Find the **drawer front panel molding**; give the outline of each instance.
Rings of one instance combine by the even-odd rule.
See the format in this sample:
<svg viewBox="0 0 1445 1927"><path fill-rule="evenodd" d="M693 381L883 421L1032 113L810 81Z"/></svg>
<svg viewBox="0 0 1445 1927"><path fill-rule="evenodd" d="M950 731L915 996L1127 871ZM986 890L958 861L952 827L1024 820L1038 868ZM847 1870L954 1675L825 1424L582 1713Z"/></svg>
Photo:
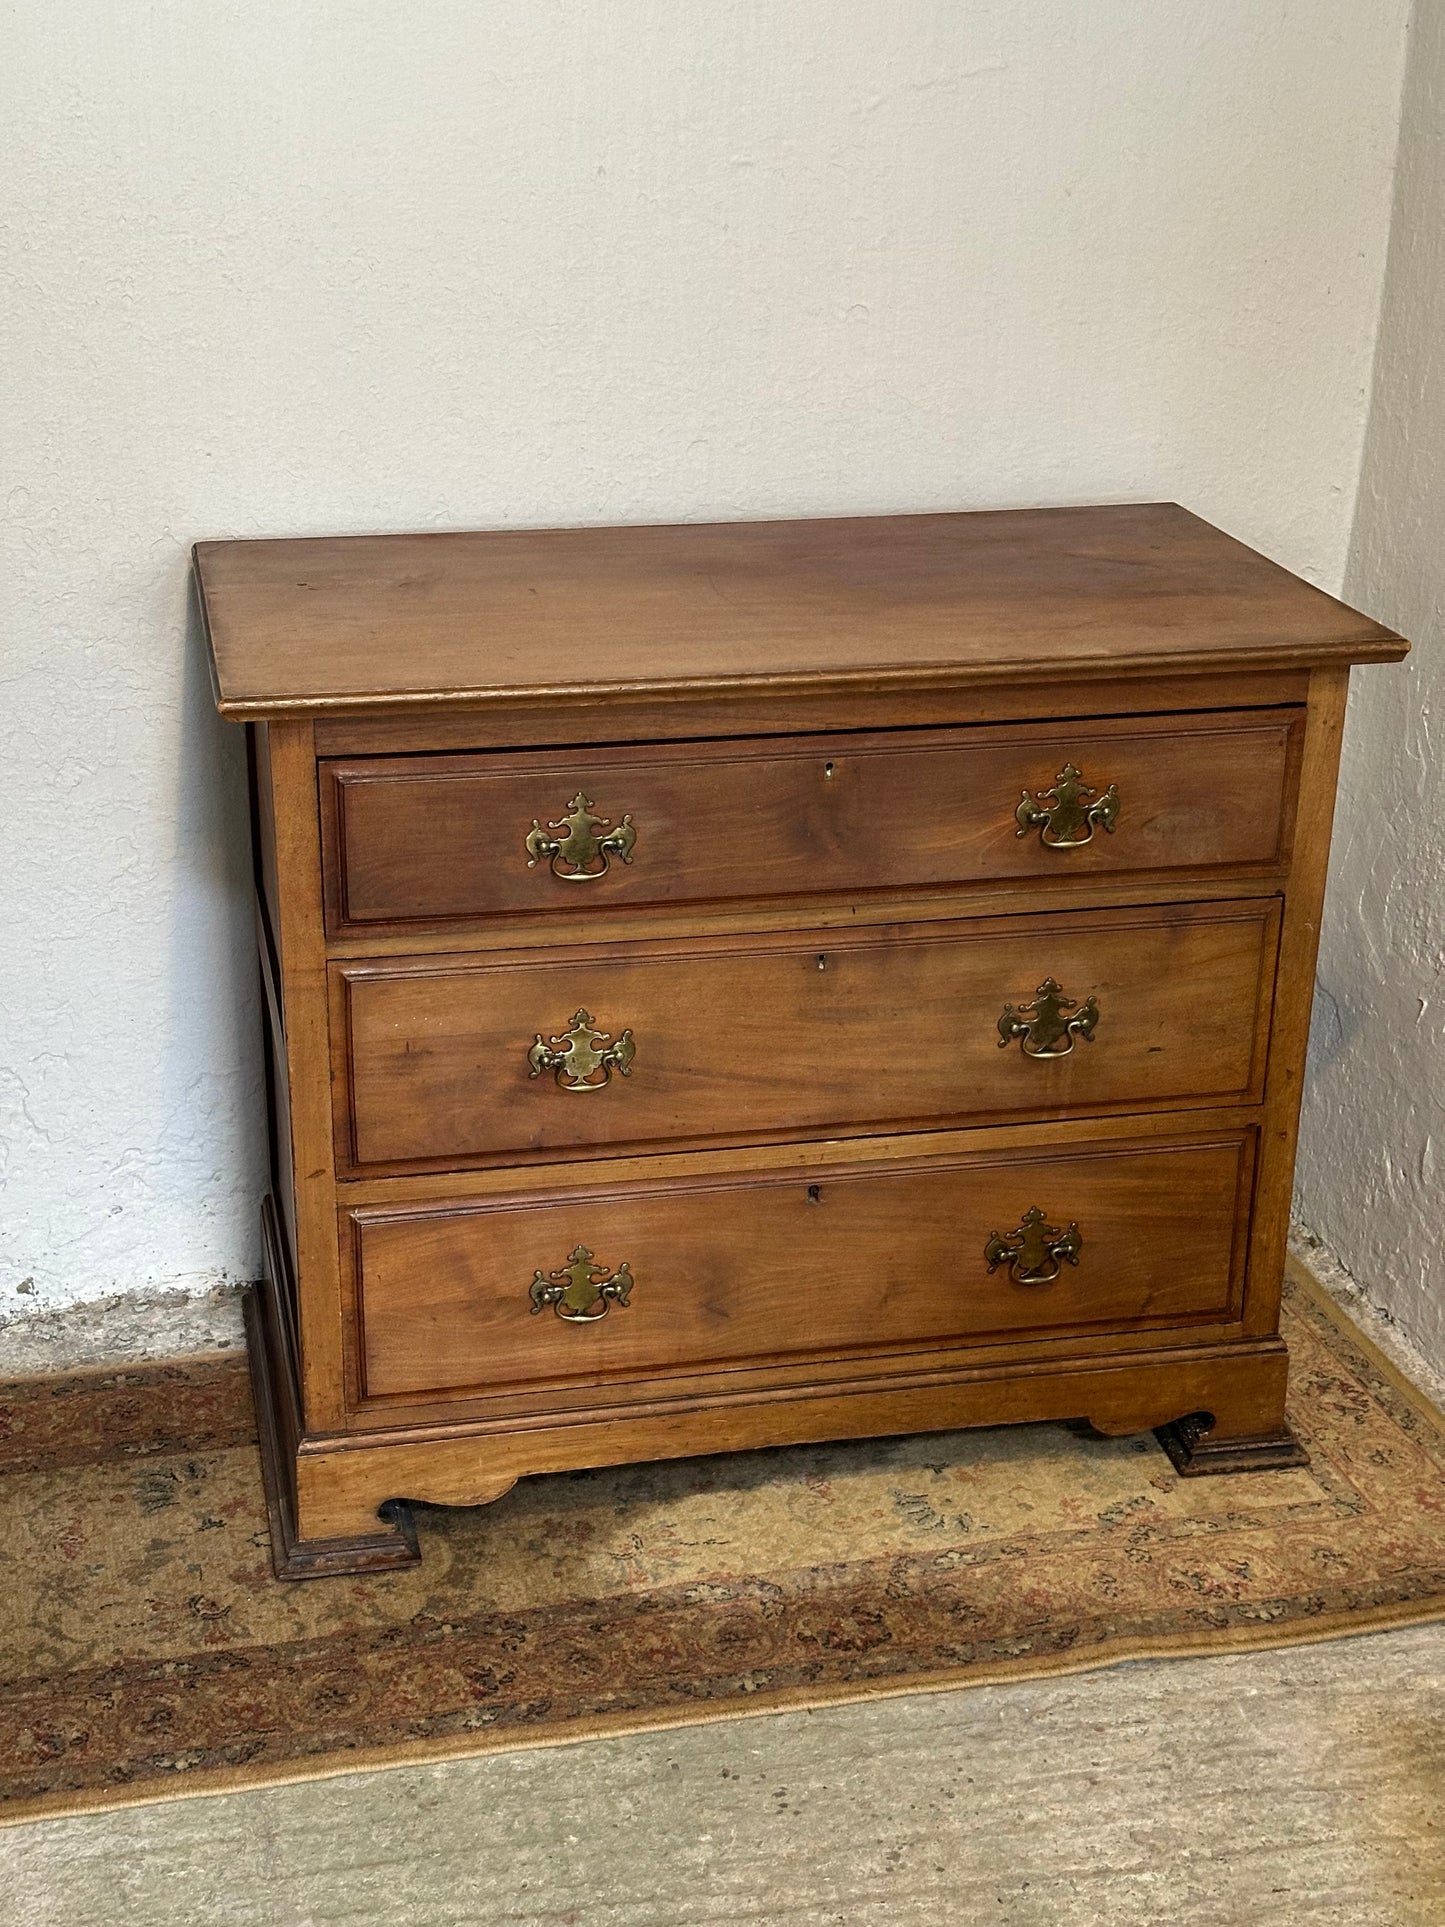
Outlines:
<svg viewBox="0 0 1445 1927"><path fill-rule="evenodd" d="M350 1099L338 1108L341 1165L360 1174L429 1163L449 1168L534 1154L586 1156L600 1149L841 1132L999 1117L1083 1116L1112 1109L1259 1101L1277 942L1278 903L1269 899L1205 907L1088 913L544 952L508 960L449 958L332 965L339 1054Z"/></svg>
<svg viewBox="0 0 1445 1927"><path fill-rule="evenodd" d="M1238 1309L1253 1133L1244 1132L1215 1141L1088 1148L1086 1143L1010 1158L925 1157L888 1168L841 1168L587 1189L562 1197L500 1197L433 1208L354 1210L344 1225L356 1270L365 1394L375 1396L520 1387L834 1353L1047 1337L1134 1324L1221 1321ZM533 1289L571 1266L626 1278L625 1308L570 1325L537 1313ZM1079 1248L1048 1283L1021 1283L1011 1255L997 1263L992 1241L1008 1239L1035 1206L1061 1231L1073 1225Z"/></svg>
<svg viewBox="0 0 1445 1927"><path fill-rule="evenodd" d="M696 744L540 755L447 755L339 760L323 764L330 927L334 932L543 912L742 900L1036 878L1049 880L1232 866L1262 872L1284 861L1298 710L1265 710L1196 717L1093 721L1064 730L1046 725Z"/></svg>

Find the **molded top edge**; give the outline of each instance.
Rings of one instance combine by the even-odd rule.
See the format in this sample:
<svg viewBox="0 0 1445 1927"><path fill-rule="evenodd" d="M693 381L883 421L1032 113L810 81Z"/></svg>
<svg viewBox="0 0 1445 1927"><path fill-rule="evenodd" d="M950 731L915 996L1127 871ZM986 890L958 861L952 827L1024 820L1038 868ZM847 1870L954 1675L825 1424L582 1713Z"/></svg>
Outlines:
<svg viewBox="0 0 1445 1927"><path fill-rule="evenodd" d="M933 686L941 690L1030 678L1045 709L1049 679L1295 668L1400 659L1408 643L1173 503L1116 506L762 522L201 542L193 555L219 710L232 718L368 714L541 701L591 702Z"/></svg>

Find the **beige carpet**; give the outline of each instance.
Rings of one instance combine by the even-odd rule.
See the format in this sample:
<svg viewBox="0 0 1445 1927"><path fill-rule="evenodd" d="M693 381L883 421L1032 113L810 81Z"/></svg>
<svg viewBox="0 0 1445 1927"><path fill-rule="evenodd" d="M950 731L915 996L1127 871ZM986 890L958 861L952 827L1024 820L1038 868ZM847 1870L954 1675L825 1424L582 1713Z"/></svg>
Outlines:
<svg viewBox="0 0 1445 1927"><path fill-rule="evenodd" d="M1315 1456L1310 1470L1181 1482L1151 1438L1103 1442L1054 1425L783 1451L538 1479L478 1512L421 1510L422 1567L402 1574L284 1586L272 1581L243 1367L236 1359L17 1383L0 1397L4 1690L0 1695L0 1816L15 1819L770 1710L1084 1668L1142 1655L1242 1650L1445 1616L1445 1424L1327 1302L1298 1284L1289 1297L1294 1423Z"/></svg>

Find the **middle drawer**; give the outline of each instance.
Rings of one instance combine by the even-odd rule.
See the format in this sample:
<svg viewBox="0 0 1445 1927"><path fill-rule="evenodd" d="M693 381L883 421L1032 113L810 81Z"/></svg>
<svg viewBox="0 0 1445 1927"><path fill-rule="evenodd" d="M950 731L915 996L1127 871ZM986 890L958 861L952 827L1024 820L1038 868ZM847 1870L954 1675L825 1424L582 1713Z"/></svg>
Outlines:
<svg viewBox="0 0 1445 1927"><path fill-rule="evenodd" d="M817 1136L1150 1108L1257 1102L1261 1096L1278 931L1278 902L1271 900L580 947L551 951L333 963L331 971L335 1060L347 1068L336 1109L339 1173L451 1168L546 1156Z"/></svg>

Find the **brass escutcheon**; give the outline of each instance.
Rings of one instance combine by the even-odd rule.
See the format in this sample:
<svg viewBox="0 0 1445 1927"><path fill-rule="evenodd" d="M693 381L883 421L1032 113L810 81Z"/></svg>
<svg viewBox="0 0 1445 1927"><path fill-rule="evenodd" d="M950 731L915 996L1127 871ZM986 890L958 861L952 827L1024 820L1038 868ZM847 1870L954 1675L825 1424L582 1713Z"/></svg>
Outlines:
<svg viewBox="0 0 1445 1927"><path fill-rule="evenodd" d="M1083 1241L1078 1225L1072 1221L1064 1231L1046 1222L1044 1212L1036 1206L1026 1210L1019 1226L1008 1234L991 1233L984 1250L990 1274L1007 1262L1014 1282L1028 1286L1048 1284L1057 1278L1063 1261L1077 1266Z"/></svg>
<svg viewBox="0 0 1445 1927"><path fill-rule="evenodd" d="M1050 976L1039 986L1033 1002L1017 1007L1007 1003L997 1025L1000 1049L1005 1048L1016 1038L1020 1039L1024 1055L1045 1060L1070 1055L1076 1037L1091 1043L1100 1014L1096 999L1092 994L1081 1006L1065 995L1060 984Z"/></svg>
<svg viewBox="0 0 1445 1927"><path fill-rule="evenodd" d="M627 1308L634 1281L627 1262L610 1274L605 1267L594 1262L593 1253L580 1244L571 1254L565 1266L551 1272L536 1271L529 1290L531 1310L535 1316L551 1305L558 1317L568 1322L594 1322L605 1316L613 1303Z"/></svg>
<svg viewBox="0 0 1445 1927"><path fill-rule="evenodd" d="M614 1068L623 1076L629 1076L636 1049L630 1028L623 1031L615 1041L594 1027L591 1015L584 1007L575 1011L569 1029L545 1042L540 1032L526 1055L532 1079L549 1069L555 1072L557 1085L565 1091L582 1092L601 1090L610 1082Z"/></svg>
<svg viewBox="0 0 1445 1927"><path fill-rule="evenodd" d="M1052 787L1031 796L1026 789L1015 812L1019 838L1038 827L1044 846L1064 850L1083 846L1092 840L1097 825L1112 834L1121 805L1116 786L1111 783L1103 795L1097 795L1073 764L1068 762L1056 777Z"/></svg>
<svg viewBox="0 0 1445 1927"><path fill-rule="evenodd" d="M630 864L637 835L629 812L615 828L608 819L593 814L591 800L579 791L569 804L567 815L549 823L545 832L536 818L526 838L529 868L541 861L548 858L553 875L564 881L594 880L607 874L612 855Z"/></svg>

